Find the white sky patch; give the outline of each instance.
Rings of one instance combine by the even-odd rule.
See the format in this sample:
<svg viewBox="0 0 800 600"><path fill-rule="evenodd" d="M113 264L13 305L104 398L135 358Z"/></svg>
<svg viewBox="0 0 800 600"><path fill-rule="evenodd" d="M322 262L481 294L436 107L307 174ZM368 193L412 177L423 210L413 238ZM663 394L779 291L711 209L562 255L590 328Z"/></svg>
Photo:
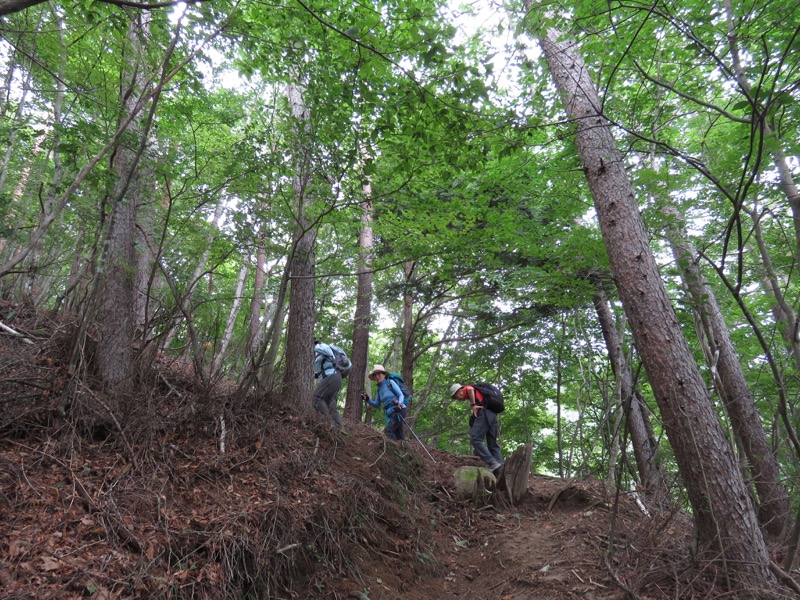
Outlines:
<svg viewBox="0 0 800 600"><path fill-rule="evenodd" d="M541 53L539 46L527 39L523 40L526 49L522 51L516 48L517 42L512 21L512 16L507 8L501 4L479 0L466 3L460 0L451 0L449 7L451 21L457 28L458 32L454 41L459 44L464 43L473 35L480 33L483 40L489 46L493 67L493 88L509 92L510 97L518 97L521 91L517 83L518 64L522 58L537 62ZM525 56L520 56L521 51Z"/></svg>

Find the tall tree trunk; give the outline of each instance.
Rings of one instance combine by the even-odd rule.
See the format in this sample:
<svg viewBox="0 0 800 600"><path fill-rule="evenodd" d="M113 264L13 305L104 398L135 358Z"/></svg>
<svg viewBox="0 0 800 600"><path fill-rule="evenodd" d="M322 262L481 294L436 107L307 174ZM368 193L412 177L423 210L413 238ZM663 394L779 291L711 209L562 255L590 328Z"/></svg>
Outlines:
<svg viewBox="0 0 800 600"><path fill-rule="evenodd" d="M352 369L348 380L344 414L353 421L360 422L363 410L363 404L359 394L365 390L364 378L368 370L369 332L371 321L372 283L373 278L372 267L373 234L372 225L372 189L368 176L364 176L362 187L363 199L361 203L361 228L359 238L359 262L357 272L357 292L351 353Z"/></svg>
<svg viewBox="0 0 800 600"><path fill-rule="evenodd" d="M787 349L792 357L796 368L800 371L800 339L798 339L798 322L793 308L786 298L776 272L767 246L763 237L761 217L756 210L748 211L753 223L753 233L761 259L761 263L764 270L764 276L761 284L763 289L774 300L771 310Z"/></svg>
<svg viewBox="0 0 800 600"><path fill-rule="evenodd" d="M306 212L310 204L310 195L308 187L310 182L310 162L309 115L304 103L302 88L296 83L290 83L287 87L287 94L295 122L296 150L296 172L292 184L295 196L295 216L292 252L289 257L290 264L289 315L286 340L286 367L284 372L283 391L290 405L310 407L312 402L313 361L315 278L315 252L316 232L312 229Z"/></svg>
<svg viewBox="0 0 800 600"><path fill-rule="evenodd" d="M118 179L112 195L111 213L96 293L97 307L96 319L100 335L100 348L97 354L98 369L104 386L123 393L133 390L134 298L136 275L135 229L140 180L136 177L138 164L145 149L147 137L144 120L138 117L129 124L126 136L117 148L111 162ZM126 114L132 112L144 90L146 77L146 61L145 56L150 16L145 13L135 15L130 22L128 32L127 87L121 91L122 105Z"/></svg>
<svg viewBox="0 0 800 600"><path fill-rule="evenodd" d="M641 400L635 390L633 375L624 355L622 340L616 329L611 308L603 290L598 288L594 296L593 301L607 349L613 372L620 385L621 400L625 408L626 422L630 435L640 480L642 494L660 507L665 507L669 499L667 486L657 462L657 445L648 432L648 428L644 421L646 416L641 404Z"/></svg>
<svg viewBox="0 0 800 600"><path fill-rule="evenodd" d="M639 351L648 374L694 513L700 556L718 562L731 580L770 589L775 587L776 580L769 567L769 555L753 506L690 349L684 337L660 276L625 167L593 82L574 43L559 40L559 32L551 29L539 38L550 71L576 129L576 143L593 198L614 278ZM531 9L531 0L526 0L526 6Z"/></svg>
<svg viewBox="0 0 800 600"><path fill-rule="evenodd" d="M699 316L711 356L706 357L710 364L735 435L747 458L752 482L758 494L761 520L768 534L777 542L784 542L791 528L791 507L788 493L780 481L780 468L772 452L735 350L714 293L699 268L697 253L689 242L676 210L667 208L666 213L670 218L667 233L683 282L691 297L693 309Z"/></svg>

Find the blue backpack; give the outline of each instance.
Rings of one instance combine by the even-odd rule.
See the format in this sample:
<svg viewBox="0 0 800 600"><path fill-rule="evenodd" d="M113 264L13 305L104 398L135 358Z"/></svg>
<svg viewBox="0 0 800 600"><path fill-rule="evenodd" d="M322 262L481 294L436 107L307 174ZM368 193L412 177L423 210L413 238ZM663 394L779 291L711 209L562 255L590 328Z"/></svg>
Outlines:
<svg viewBox="0 0 800 600"><path fill-rule="evenodd" d="M405 382L402 376L398 373L393 372L388 374L388 379L395 382L400 389L404 397L404 403L406 407L410 407L412 398L411 392L408 386Z"/></svg>

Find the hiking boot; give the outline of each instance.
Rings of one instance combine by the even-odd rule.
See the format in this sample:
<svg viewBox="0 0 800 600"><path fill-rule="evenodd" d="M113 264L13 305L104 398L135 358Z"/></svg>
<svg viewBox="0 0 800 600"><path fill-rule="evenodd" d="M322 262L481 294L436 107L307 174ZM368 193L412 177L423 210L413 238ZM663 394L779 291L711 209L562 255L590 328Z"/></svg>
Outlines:
<svg viewBox="0 0 800 600"><path fill-rule="evenodd" d="M497 464L491 467L490 468L491 473L496 476L500 473L499 472L502 467L502 463L497 463Z"/></svg>

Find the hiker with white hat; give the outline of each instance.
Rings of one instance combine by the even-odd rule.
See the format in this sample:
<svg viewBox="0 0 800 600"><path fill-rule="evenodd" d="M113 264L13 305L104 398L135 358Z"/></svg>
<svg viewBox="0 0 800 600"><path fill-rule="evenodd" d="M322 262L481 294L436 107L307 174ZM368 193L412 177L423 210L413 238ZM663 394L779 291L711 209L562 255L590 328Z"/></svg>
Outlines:
<svg viewBox="0 0 800 600"><path fill-rule="evenodd" d="M497 413L502 412L503 408L502 394L495 386L488 384L463 385L456 383L450 387L450 398L459 401L469 400L471 411L469 422L470 426L470 440L475 454L482 459L493 473L497 475L503 463L502 453L497 441L498 437L498 422Z"/></svg>
<svg viewBox="0 0 800 600"><path fill-rule="evenodd" d="M392 380L388 378L389 374L383 365L376 364L368 376L370 380L374 381L378 384L377 393L374 400L370 398L366 392L362 393L362 398L371 406L375 408L382 407L386 418L386 425L383 432L393 440L404 440L403 422L407 413L405 398L399 386Z"/></svg>

